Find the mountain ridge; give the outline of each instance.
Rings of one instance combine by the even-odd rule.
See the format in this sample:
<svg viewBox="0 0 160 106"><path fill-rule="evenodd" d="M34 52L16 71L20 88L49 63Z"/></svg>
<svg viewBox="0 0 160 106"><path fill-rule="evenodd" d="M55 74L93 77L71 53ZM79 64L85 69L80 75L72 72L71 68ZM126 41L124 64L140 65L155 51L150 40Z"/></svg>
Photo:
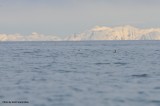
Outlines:
<svg viewBox="0 0 160 106"><path fill-rule="evenodd" d="M81 33L68 36L64 37L63 38L58 36L48 35L39 34L35 32L34 31L31 35L25 36L24 36L20 34L0 34L0 41L76 41L93 40L160 40L160 28L153 28L143 29L134 27L129 25L124 25L126 26L109 27L103 26L96 26L86 31Z"/></svg>

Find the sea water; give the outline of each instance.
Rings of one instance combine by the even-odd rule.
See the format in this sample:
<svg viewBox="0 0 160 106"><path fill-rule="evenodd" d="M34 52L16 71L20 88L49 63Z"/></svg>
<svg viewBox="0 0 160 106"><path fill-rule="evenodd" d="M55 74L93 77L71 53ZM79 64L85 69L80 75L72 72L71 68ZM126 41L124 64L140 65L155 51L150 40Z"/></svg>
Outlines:
<svg viewBox="0 0 160 106"><path fill-rule="evenodd" d="M82 41L84 42L78 41L80 42L0 42L0 106L160 106L160 41Z"/></svg>

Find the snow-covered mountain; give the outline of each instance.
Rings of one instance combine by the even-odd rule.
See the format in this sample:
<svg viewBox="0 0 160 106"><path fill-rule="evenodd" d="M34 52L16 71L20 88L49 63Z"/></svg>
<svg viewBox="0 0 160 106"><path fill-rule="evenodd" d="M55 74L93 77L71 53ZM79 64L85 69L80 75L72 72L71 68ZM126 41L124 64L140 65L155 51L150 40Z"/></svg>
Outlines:
<svg viewBox="0 0 160 106"><path fill-rule="evenodd" d="M11 35L4 34L0 34L0 41L73 41L90 40L160 40L160 28L141 29L131 26L127 25L125 26L113 27L97 26L85 32L78 34L76 34L62 38L59 37L61 36L46 35L35 33L35 32L30 35L26 36L25 36L18 34L9 34Z"/></svg>
<svg viewBox="0 0 160 106"><path fill-rule="evenodd" d="M39 34L35 32L34 31L31 35L27 35L26 37L26 35L14 34L0 34L0 41L59 41L62 39L57 36L49 35L47 35Z"/></svg>
<svg viewBox="0 0 160 106"><path fill-rule="evenodd" d="M127 26L112 27L114 28L109 27L101 26L103 27L98 26L94 27L94 28L83 33L77 34L70 36L67 38L65 39L67 40L71 40L75 41L82 40L160 40L160 28L144 29L139 29L132 26L126 25Z"/></svg>

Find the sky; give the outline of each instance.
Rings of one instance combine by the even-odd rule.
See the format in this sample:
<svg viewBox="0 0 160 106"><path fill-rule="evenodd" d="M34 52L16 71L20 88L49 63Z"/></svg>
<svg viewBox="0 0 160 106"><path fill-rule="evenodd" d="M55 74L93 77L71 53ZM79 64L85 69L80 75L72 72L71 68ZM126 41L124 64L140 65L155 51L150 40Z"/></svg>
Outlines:
<svg viewBox="0 0 160 106"><path fill-rule="evenodd" d="M95 26L109 26L107 27L126 25L131 25L142 28L160 27L160 0L0 0L0 33L10 34L17 33L24 34L29 34L33 32L38 32L38 33L54 35L64 36L82 32Z"/></svg>

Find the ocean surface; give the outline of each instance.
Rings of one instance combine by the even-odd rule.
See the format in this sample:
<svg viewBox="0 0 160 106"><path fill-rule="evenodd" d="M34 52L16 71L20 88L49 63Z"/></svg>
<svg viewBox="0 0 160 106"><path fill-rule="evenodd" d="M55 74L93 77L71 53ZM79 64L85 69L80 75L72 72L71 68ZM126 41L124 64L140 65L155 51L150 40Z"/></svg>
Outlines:
<svg viewBox="0 0 160 106"><path fill-rule="evenodd" d="M0 42L0 106L160 106L160 41L85 41L81 42Z"/></svg>

